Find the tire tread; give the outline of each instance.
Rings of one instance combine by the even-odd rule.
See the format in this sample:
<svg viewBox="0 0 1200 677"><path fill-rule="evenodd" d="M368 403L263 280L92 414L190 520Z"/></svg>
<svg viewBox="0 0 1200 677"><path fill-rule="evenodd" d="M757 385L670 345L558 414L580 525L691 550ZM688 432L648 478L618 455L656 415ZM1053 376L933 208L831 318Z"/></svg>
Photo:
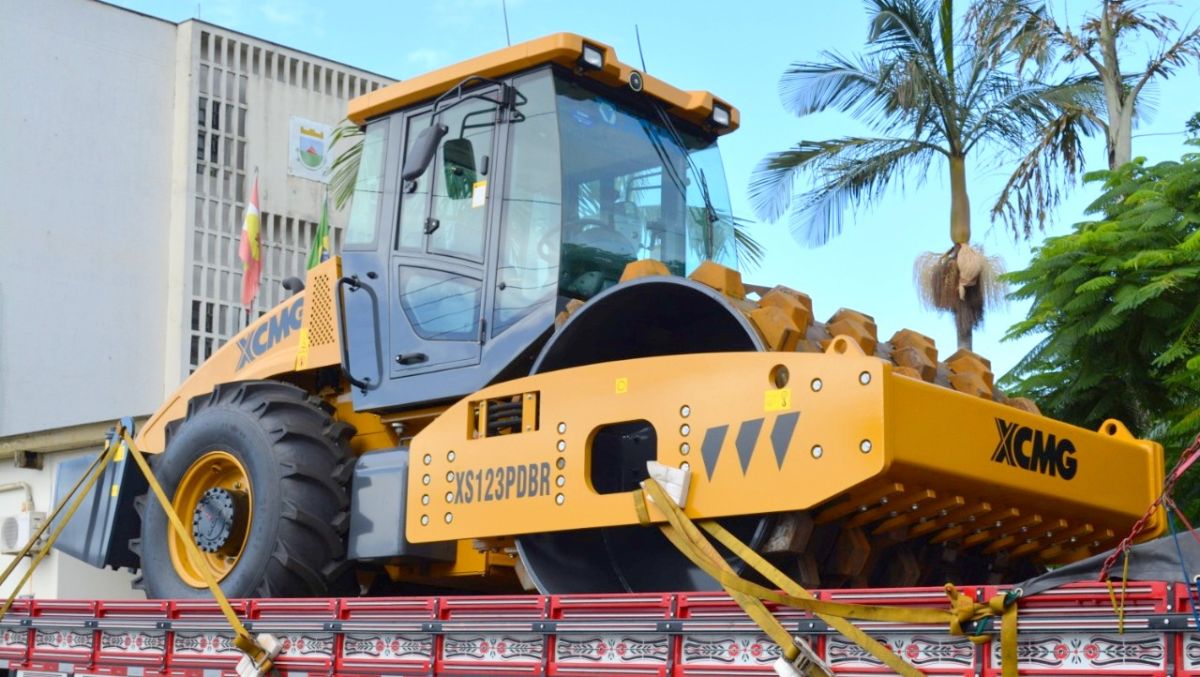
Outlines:
<svg viewBox="0 0 1200 677"><path fill-rule="evenodd" d="M277 538L267 557L262 575L244 590L225 590L232 596L267 596L278 597L315 596L326 595L346 567L344 538L349 520L348 478L353 465L348 443L355 433L354 426L333 419L334 408L296 385L277 381L247 381L218 384L211 392L189 400L186 418L168 425L168 438L176 438L194 419L213 408L233 409L248 417L270 442L270 451L279 467L280 510ZM143 571L143 583L149 597L158 597L163 591L155 579L163 575L177 581L168 561L165 571ZM153 498L140 500L143 514ZM147 541L145 534L136 543L142 549ZM207 590L197 590L198 596L208 596Z"/></svg>

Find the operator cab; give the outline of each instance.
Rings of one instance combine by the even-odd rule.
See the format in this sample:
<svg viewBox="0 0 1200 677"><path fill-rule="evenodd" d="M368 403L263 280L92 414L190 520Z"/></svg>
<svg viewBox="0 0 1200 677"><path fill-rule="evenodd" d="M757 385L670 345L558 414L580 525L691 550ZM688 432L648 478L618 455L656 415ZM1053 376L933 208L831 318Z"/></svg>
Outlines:
<svg viewBox="0 0 1200 677"><path fill-rule="evenodd" d="M527 374L537 351L553 330L555 315L573 299L587 300L617 283L627 263L646 258L663 261L673 275L686 275L706 259L736 266L733 224L717 136L736 127L736 111L705 93L683 93L618 63L612 50L569 35L559 34L391 86L351 105L365 121L361 162L343 249L343 273L356 281L342 286L350 364L344 365L357 382L355 409L379 409L460 397L491 382ZM503 74L505 54L523 56L552 41L543 61L525 56ZM563 54L563 41L579 52L575 61Z"/></svg>

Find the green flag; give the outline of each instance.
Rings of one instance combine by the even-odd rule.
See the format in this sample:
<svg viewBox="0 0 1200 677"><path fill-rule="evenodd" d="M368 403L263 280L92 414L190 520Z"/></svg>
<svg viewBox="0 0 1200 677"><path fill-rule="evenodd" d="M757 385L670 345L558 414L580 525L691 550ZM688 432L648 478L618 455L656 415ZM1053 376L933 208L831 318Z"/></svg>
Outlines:
<svg viewBox="0 0 1200 677"><path fill-rule="evenodd" d="M314 236L307 262L307 269L311 269L328 259L331 254L329 239L328 195L326 195L323 205L322 215Z"/></svg>

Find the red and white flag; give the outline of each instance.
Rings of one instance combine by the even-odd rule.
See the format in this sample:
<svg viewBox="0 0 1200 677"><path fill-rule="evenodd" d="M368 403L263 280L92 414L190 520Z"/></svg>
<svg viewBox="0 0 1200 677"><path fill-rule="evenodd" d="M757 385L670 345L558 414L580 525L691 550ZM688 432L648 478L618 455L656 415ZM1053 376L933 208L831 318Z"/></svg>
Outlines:
<svg viewBox="0 0 1200 677"><path fill-rule="evenodd" d="M246 206L239 249L239 256L243 264L242 302L249 310L259 290L262 264L258 178L256 174L249 202Z"/></svg>

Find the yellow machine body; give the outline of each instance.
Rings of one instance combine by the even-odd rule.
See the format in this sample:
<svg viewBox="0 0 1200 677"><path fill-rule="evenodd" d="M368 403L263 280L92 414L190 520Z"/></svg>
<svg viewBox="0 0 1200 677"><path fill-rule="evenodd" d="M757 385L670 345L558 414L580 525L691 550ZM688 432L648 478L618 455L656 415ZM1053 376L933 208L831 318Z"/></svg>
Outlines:
<svg viewBox="0 0 1200 677"><path fill-rule="evenodd" d="M394 580L484 589L515 585L516 536L639 524L632 488L605 492L594 486L592 469L605 460L596 437L609 426L643 420L654 428L653 462L690 472L683 510L694 519L804 512L814 522L879 535L890 544L914 540L1055 564L1075 560L1115 545L1161 491L1164 466L1162 447L1133 437L1115 420L1092 432L1041 416L993 391L990 372L939 363L931 340L921 349L895 335L884 353L871 317L842 309L824 324L814 322L810 300L787 288L757 289L758 301L750 300L737 272L707 261L693 271L690 281L716 291L729 311L743 318L765 352L731 352L652 357L577 366L496 383L453 403L442 401L356 412L344 372L338 296L342 261L337 256L307 272L306 288L259 317L206 360L139 430L138 445L149 454L165 451L168 426L187 417L189 402L222 384L270 379L292 383L332 405L333 419L357 429L348 447L353 455L409 447L404 536L409 543L456 541L452 560L394 559L383 566ZM351 102L349 119L358 123L429 101L470 76L499 77L551 62L612 87L632 88L658 100L670 116L705 125L719 106L730 118L714 135L737 128L738 111L707 91L682 91L618 61L611 47L566 32L531 41L380 89ZM519 401L520 423L500 430L489 424L488 407L501 403L509 413ZM621 280L669 274L663 262L644 260L631 262ZM603 51L603 68L584 72L576 67L588 47ZM1158 535L1165 527L1162 512L1154 514L1142 537ZM560 320L589 306L575 298L561 310ZM986 362L968 352L971 366Z"/></svg>
<svg viewBox="0 0 1200 677"><path fill-rule="evenodd" d="M1134 438L1118 421L1105 422L1100 431L1090 431L901 374L888 361L864 354L856 341L841 336L823 353L734 353L653 357L548 372L490 386L446 408L421 412L432 421L412 439L405 533L411 543L460 540L455 561L391 568L393 576L409 580L437 580L507 571L515 562L502 548L521 534L638 524L638 515L629 492L598 494L590 481L595 433L607 425L637 420L650 421L657 436L657 463L692 471L685 511L695 519L809 510L817 524L834 521L876 533L956 541L1052 563L1071 561L1113 546L1158 494L1165 465L1159 444ZM270 378L311 385L313 370L340 365L340 342L334 298L341 260L335 257L309 272L306 289L258 319L204 363L143 427L138 442L150 453L163 451L165 424L185 416L188 401L225 382ZM356 454L395 447L398 438L378 415L353 412L347 391L324 394L359 431L352 444ZM509 401L523 399L522 429L489 437L481 423L488 402ZM1161 514L1156 513L1143 536L1156 536L1166 527Z"/></svg>
<svg viewBox="0 0 1200 677"><path fill-rule="evenodd" d="M184 418L189 400L211 392L216 384L270 378L295 379L303 383L306 374L318 368L341 364L341 354L337 311L334 302L335 287L340 276L340 258L332 257L308 272L306 287L256 319L207 359L156 411L138 433L137 442L146 453L160 453L165 450L167 424Z"/></svg>
<svg viewBox="0 0 1200 677"><path fill-rule="evenodd" d="M1067 561L1113 545L1157 496L1163 469L1162 450L1156 443L1136 440L1117 422L1093 432L893 373L890 363L863 355L852 340L841 336L826 353L758 353L667 356L593 365L531 376L490 387L452 406L413 440L406 532L414 543L638 524L638 515L629 492L598 494L590 481L595 435L604 426L639 419L652 423L657 436L657 462L692 471L685 512L696 519L803 510L813 511L817 523L839 519L880 533L901 530L932 536L958 529L955 537L990 543L989 552L1017 550L1049 562ZM531 403L521 430L489 437L478 435L480 410L488 401L511 401L516 397ZM1156 516L1148 531L1161 532L1161 514Z"/></svg>
<svg viewBox="0 0 1200 677"><path fill-rule="evenodd" d="M603 52L602 69L589 72L589 76L606 85L628 87L636 70L619 61L613 48L603 43L572 33L557 33L515 45L395 83L350 101L348 119L360 125L369 119L438 96L455 84L471 76L499 77L541 64L554 63L573 68L577 66L586 45ZM736 130L740 119L738 110L707 91L684 91L648 74L638 72L643 93L662 102L673 115L702 124L710 118L715 103L730 110L730 121L717 133L724 134Z"/></svg>

